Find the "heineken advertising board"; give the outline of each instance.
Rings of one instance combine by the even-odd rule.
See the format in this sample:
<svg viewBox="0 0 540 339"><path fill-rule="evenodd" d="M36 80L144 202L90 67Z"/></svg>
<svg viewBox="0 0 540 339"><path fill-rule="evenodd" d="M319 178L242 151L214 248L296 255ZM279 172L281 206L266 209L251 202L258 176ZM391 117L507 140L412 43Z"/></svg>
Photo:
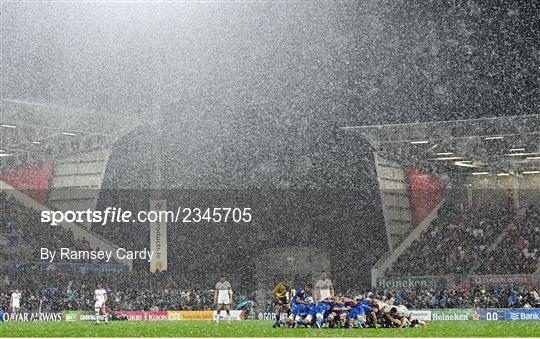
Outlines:
<svg viewBox="0 0 540 339"><path fill-rule="evenodd" d="M442 286L446 286L447 281L445 277L429 276L431 277L426 276L424 277L382 277L377 279L377 288L388 288L392 289L409 288L433 288Z"/></svg>
<svg viewBox="0 0 540 339"><path fill-rule="evenodd" d="M473 320L479 320L481 315L475 311L477 310L471 309L438 309L432 311L432 320L454 321Z"/></svg>

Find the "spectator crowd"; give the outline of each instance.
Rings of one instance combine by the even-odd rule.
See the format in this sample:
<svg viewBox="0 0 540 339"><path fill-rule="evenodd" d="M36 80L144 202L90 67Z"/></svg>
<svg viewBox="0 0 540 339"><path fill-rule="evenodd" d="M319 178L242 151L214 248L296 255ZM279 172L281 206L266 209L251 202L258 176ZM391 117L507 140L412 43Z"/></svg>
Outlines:
<svg viewBox="0 0 540 339"><path fill-rule="evenodd" d="M4 192L0 191L0 204L1 208L0 219L0 259L11 261L34 261L40 257L40 248L44 247L53 250L58 250L62 247L75 248L83 250L90 250L88 242L83 239L76 239L71 231L64 229L60 226L54 226L48 225L45 227L40 221L40 215L36 210L26 207L14 198Z"/></svg>
<svg viewBox="0 0 540 339"><path fill-rule="evenodd" d="M168 310L205 310L213 307L213 282L198 288L186 288L177 283L172 275L166 272L152 273L147 271L103 273L74 271L65 269L59 270L43 270L30 266L21 266L15 271L7 272L8 268L4 269L0 283L0 309L8 310L10 293L17 287L22 291L22 310L36 311L92 310L94 292L97 283L102 284L108 292L110 307L114 310L145 310L149 311ZM385 300L393 299L395 303L403 304L412 309L473 308L529 308L540 307L539 290L535 287L505 287L476 285L472 284L454 287L387 289L375 289L368 291L335 291L339 294L353 296L360 294L370 297ZM256 291L240 286L234 289L234 299L236 303L247 300L253 301L256 309L271 310L271 299L263 300L259 305L254 297Z"/></svg>
<svg viewBox="0 0 540 339"><path fill-rule="evenodd" d="M443 206L439 211L439 215L431 224L427 230L423 232L386 272L386 276L432 276L478 274L531 274L538 268L540 253L540 216L537 208L531 206L521 213L516 213L511 196L501 201L493 201L480 206L474 205L469 208L456 208L452 206Z"/></svg>

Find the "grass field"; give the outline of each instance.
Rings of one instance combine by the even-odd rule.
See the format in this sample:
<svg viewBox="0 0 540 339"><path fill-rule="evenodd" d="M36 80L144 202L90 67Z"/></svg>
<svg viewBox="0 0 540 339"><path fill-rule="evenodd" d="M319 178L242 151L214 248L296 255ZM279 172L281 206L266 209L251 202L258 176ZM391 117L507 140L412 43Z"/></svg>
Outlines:
<svg viewBox="0 0 540 339"><path fill-rule="evenodd" d="M218 325L209 321L177 321L115 322L97 325L92 322L26 322L0 323L0 336L5 337L540 337L540 322L526 321L428 321L428 328L388 329L296 329L280 328L272 329L272 321L245 321L235 322L230 329L224 321Z"/></svg>

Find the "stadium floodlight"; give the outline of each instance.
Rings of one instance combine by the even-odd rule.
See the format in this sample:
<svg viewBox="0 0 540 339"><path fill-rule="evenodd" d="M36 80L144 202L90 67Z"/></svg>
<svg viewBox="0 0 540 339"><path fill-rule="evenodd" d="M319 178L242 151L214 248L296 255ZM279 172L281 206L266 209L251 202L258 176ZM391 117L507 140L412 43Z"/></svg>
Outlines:
<svg viewBox="0 0 540 339"><path fill-rule="evenodd" d="M457 156L455 157L444 157L434 158L433 160L443 161L444 160L460 160L465 158L463 157Z"/></svg>
<svg viewBox="0 0 540 339"><path fill-rule="evenodd" d="M527 153L521 152L517 152L519 153L513 153L505 154L505 156L532 156L540 154L539 152L531 152Z"/></svg>
<svg viewBox="0 0 540 339"><path fill-rule="evenodd" d="M441 153L437 153L437 155L441 156L452 155L455 153L451 152L439 152Z"/></svg>
<svg viewBox="0 0 540 339"><path fill-rule="evenodd" d="M502 136L495 136L491 137L485 137L484 140L499 140L505 138Z"/></svg>
<svg viewBox="0 0 540 339"><path fill-rule="evenodd" d="M2 124L0 125L1 127L10 128L16 128L16 126L14 125L6 124Z"/></svg>
<svg viewBox="0 0 540 339"><path fill-rule="evenodd" d="M63 132L60 134L68 136L75 136L76 134L75 133L67 132Z"/></svg>
<svg viewBox="0 0 540 339"><path fill-rule="evenodd" d="M487 175L491 173L488 172L473 172L472 175Z"/></svg>
<svg viewBox="0 0 540 339"><path fill-rule="evenodd" d="M473 161L467 161L463 160L461 161L456 161L455 160L454 165L462 167L475 168L479 166L474 164L473 165Z"/></svg>
<svg viewBox="0 0 540 339"><path fill-rule="evenodd" d="M498 173L497 176L508 176L511 174L507 173L503 173L505 172L501 173Z"/></svg>
<svg viewBox="0 0 540 339"><path fill-rule="evenodd" d="M532 171L523 171L522 174L540 174L540 171L536 170Z"/></svg>
<svg viewBox="0 0 540 339"><path fill-rule="evenodd" d="M409 143L414 144L427 144L430 142L425 140L424 140L422 141L412 141Z"/></svg>

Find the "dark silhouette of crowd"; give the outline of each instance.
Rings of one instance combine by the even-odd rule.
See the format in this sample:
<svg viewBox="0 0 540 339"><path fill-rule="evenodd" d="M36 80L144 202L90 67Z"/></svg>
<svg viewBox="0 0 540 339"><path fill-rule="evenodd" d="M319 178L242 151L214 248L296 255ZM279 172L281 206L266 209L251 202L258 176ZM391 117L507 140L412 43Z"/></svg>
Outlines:
<svg viewBox="0 0 540 339"><path fill-rule="evenodd" d="M93 310L94 292L98 283L102 284L108 292L110 308L114 310L145 310L149 311L168 310L201 310L210 309L213 305L213 281L204 286L186 287L183 283L179 283L173 274L166 272L152 273L148 271L102 273L87 271L80 272L68 269L43 270L31 265L23 266L12 272L6 267L1 271L0 290L0 309L9 310L9 295L17 288L22 291L22 309L28 311ZM359 294L386 300L393 299L395 303L403 304L413 309L466 308L519 308L540 307L539 291L533 287L505 287L461 284L456 287L389 289L375 289L368 291L336 290L337 294L354 296ZM271 308L271 297L258 303L254 296L254 286L235 286L234 299L237 304L245 300L253 301L257 310Z"/></svg>
<svg viewBox="0 0 540 339"><path fill-rule="evenodd" d="M30 265L20 267L14 271L4 268L0 282L0 308L9 309L9 295L17 288L22 291L22 308L26 310L58 311L67 310L92 310L94 303L94 292L99 282L108 292L108 305L114 310L200 310L209 309L213 303L213 286L216 282L209 282L207 286L197 288L181 286L174 278L172 274L165 272L152 273L148 271L103 273L88 271L83 272L66 269L43 270ZM239 289L234 291L235 298L237 302L248 299L248 294Z"/></svg>
<svg viewBox="0 0 540 339"><path fill-rule="evenodd" d="M540 307L540 300L539 291L533 288L511 287L502 287L494 286L488 287L480 285L465 285L452 288L418 288L394 290L374 290L367 294L380 299L386 300L393 299L396 304L403 304L413 309L431 309L454 308L529 308Z"/></svg>
<svg viewBox="0 0 540 339"><path fill-rule="evenodd" d="M529 206L521 217L514 223L510 223L506 230L504 230L501 240L489 253L486 259L482 260L480 265L476 271L481 274L507 274L530 273L535 272L538 267L540 260L540 211L534 206Z"/></svg>
<svg viewBox="0 0 540 339"><path fill-rule="evenodd" d="M14 198L6 193L0 191L0 204L1 208L0 219L0 238L2 241L2 246L0 246L0 258L5 260L24 261L36 261L40 256L40 248L44 247L54 250L58 250L62 247L75 248L83 250L90 249L88 242L83 239L76 239L71 231L64 229L60 226L45 225L40 222L40 216L37 211L24 205Z"/></svg>
<svg viewBox="0 0 540 339"><path fill-rule="evenodd" d="M540 239L539 223L540 219L537 209L531 206L521 213L516 213L510 193L505 198L492 200L484 204L458 208L450 203L442 207L437 217L425 232L423 232L386 272L386 276L430 276L478 274L503 274L532 273L537 269L539 261Z"/></svg>

